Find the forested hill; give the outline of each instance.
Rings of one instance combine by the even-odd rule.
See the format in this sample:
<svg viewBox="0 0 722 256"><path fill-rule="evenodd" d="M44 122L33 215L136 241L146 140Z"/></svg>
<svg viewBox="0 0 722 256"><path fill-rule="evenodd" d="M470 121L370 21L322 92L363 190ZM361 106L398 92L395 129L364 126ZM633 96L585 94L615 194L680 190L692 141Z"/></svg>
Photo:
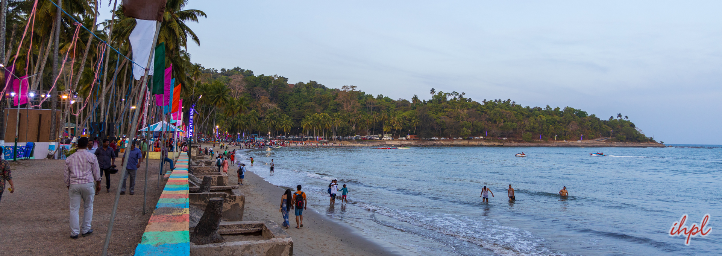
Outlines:
<svg viewBox="0 0 722 256"><path fill-rule="evenodd" d="M417 95L410 95L411 99L392 99L380 94L376 96L364 92L353 86L344 86L340 89L332 89L314 81L289 84L287 77L254 75L252 71L239 68L217 70L204 68L197 64L189 76L197 83L185 92L188 103L203 94L197 108L200 113L200 120L196 120L197 128L201 133L210 134L214 127L213 121L227 133L286 134L348 135L387 134L401 135L414 134L422 138L441 137L474 137L487 135L492 138L505 137L512 139L530 141L544 140L578 140L583 134L584 140L610 136L614 141L647 142L654 140L645 136L627 117L617 114L603 120L582 110L569 107L533 107L520 105L511 100L486 100L476 101L465 97L465 93L436 91L424 92L420 91L415 93L431 93L432 100L420 100Z"/></svg>

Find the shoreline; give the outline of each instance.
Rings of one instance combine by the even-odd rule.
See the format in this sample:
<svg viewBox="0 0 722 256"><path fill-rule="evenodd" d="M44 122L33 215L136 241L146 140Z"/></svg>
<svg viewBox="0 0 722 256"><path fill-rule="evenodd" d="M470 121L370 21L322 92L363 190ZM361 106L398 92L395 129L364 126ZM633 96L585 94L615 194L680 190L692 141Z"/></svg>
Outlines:
<svg viewBox="0 0 722 256"><path fill-rule="evenodd" d="M306 141L306 145L299 145L295 143L289 143L289 147L312 147L316 146L325 147L363 147L386 146L403 146L426 147L601 147L630 147L643 148L652 147L661 148L668 147L663 144L648 142L608 142L592 140L590 141L566 141L544 142L520 142L504 141L470 140L392 140L388 141L378 140L373 141L332 141L315 143Z"/></svg>
<svg viewBox="0 0 722 256"><path fill-rule="evenodd" d="M293 212L289 212L289 220L291 228L285 230L293 239L294 246L293 251L294 255L330 255L335 254L358 255L397 255L386 248L364 237L352 228L337 222L311 209L307 209L303 211L304 221L304 227L300 230L295 228L295 216ZM283 219L278 207L285 188L271 184L251 171L245 173L244 185L237 190L246 196L243 221L255 221L272 220L281 226ZM229 182L237 185L237 177L234 170L229 170Z"/></svg>

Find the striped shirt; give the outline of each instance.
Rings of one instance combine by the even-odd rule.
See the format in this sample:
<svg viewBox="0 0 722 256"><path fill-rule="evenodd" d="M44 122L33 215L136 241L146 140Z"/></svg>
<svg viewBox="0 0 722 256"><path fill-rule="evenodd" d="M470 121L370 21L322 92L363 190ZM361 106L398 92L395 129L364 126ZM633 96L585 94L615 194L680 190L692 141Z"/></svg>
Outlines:
<svg viewBox="0 0 722 256"><path fill-rule="evenodd" d="M78 149L77 151L66 159L66 170L64 175L66 186L70 186L72 184L82 184L91 183L95 181L101 182L99 163L95 155L91 153L86 149Z"/></svg>

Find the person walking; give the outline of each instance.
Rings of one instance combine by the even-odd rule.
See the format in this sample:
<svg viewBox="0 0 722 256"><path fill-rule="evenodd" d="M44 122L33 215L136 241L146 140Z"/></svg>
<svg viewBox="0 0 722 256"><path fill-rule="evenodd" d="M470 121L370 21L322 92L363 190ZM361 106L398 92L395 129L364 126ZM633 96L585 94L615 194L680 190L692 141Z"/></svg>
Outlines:
<svg viewBox="0 0 722 256"><path fill-rule="evenodd" d="M10 165L8 161L1 159L0 160L0 200L1 200L5 187L6 180L10 186L10 188L8 189L10 193L14 193L15 190L14 185L12 179ZM3 153L3 147L0 147L0 155L4 154Z"/></svg>
<svg viewBox="0 0 722 256"><path fill-rule="evenodd" d="M342 192L342 203L348 203L347 200L348 189L346 185L347 184L343 184L343 188L339 190Z"/></svg>
<svg viewBox="0 0 722 256"><path fill-rule="evenodd" d="M334 205L335 203L336 195L338 192L338 187L337 180L335 179L333 179L331 183L330 185L329 183L330 201L330 205Z"/></svg>
<svg viewBox="0 0 722 256"><path fill-rule="evenodd" d="M299 229L304 226L303 225L303 217L302 214L304 209L305 211L307 204L307 199L306 194L302 191L302 187L301 185L297 185L297 191L294 193L293 198L295 208L295 212L297 227L295 228Z"/></svg>
<svg viewBox="0 0 722 256"><path fill-rule="evenodd" d="M142 139L141 147L142 157L145 159L149 149L149 145L145 138Z"/></svg>
<svg viewBox="0 0 722 256"><path fill-rule="evenodd" d="M250 157L251 166L253 166L254 162L254 161L253 157Z"/></svg>
<svg viewBox="0 0 722 256"><path fill-rule="evenodd" d="M223 165L223 161L221 156L220 153L217 157L216 162L216 166L218 167L218 171L220 174L221 170L221 169Z"/></svg>
<svg viewBox="0 0 722 256"><path fill-rule="evenodd" d="M128 157L128 162L125 167L126 177L122 181L122 185L120 194L125 196L126 186L126 181L128 177L130 179L129 192L130 195L134 195L134 191L136 174L137 170L142 162L142 154L140 150L136 146L136 141L133 141L130 150L124 154L130 154Z"/></svg>
<svg viewBox="0 0 722 256"><path fill-rule="evenodd" d="M110 183L110 174L111 166L115 164L115 157L117 156L114 150L109 147L109 140L104 138L101 149L100 147L95 151L95 155L98 161L100 169L100 173L101 179L104 174L106 177L106 187L107 193L109 193Z"/></svg>
<svg viewBox="0 0 722 256"><path fill-rule="evenodd" d="M287 229L290 227L289 219L289 215L290 209L293 209L293 205L290 201L291 197L292 199L292 194L290 189L286 189L286 190L282 196L282 198L280 206L280 210L282 214L284 220L282 226Z"/></svg>
<svg viewBox="0 0 722 256"><path fill-rule="evenodd" d="M487 202L488 204L488 195L491 191L492 197L494 197L493 192L490 190L485 186L484 186L481 192L480 198L481 197L483 197L482 202Z"/></svg>
<svg viewBox="0 0 722 256"><path fill-rule="evenodd" d="M228 159L225 157L224 156L223 163L223 172L227 174L228 173L229 163Z"/></svg>
<svg viewBox="0 0 722 256"><path fill-rule="evenodd" d="M274 173L275 165L273 158L272 161L270 164L270 173L272 174Z"/></svg>
<svg viewBox="0 0 722 256"><path fill-rule="evenodd" d="M246 165L241 163L239 166L238 173L238 183L239 185L243 185L243 181L246 170L245 166Z"/></svg>
<svg viewBox="0 0 722 256"><path fill-rule="evenodd" d="M77 239L80 233L84 237L93 233L91 225L93 214L93 202L95 193L100 190L100 184L101 180L100 173L100 169L97 158L87 150L88 144L88 138L84 137L78 140L78 150L66 159L66 169L64 173L65 184L68 190L70 206L70 226L72 239ZM79 226L79 212L81 198L84 204L83 225Z"/></svg>

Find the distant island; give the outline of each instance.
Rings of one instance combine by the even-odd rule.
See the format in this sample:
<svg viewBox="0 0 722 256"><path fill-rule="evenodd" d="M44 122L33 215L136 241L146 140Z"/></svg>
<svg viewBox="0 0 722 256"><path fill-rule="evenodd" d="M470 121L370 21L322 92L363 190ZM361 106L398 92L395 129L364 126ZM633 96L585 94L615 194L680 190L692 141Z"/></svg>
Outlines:
<svg viewBox="0 0 722 256"><path fill-rule="evenodd" d="M316 81L289 83L287 78L280 76L254 75L253 71L239 68L217 70L204 68L196 63L190 70L191 88L184 88L184 101L187 106L203 95L196 107L199 114L195 121L196 129L200 134L211 135L218 131L228 136L240 134L324 136L329 139L333 136L378 135L389 135L395 138L412 135L422 139L441 138L481 138L512 142L531 143L574 141L596 141L600 143L643 143L656 144L655 139L645 136L628 117L618 113L607 118L601 119L582 110L569 107L539 107L523 106L509 99L505 100L498 99L477 101L465 97L465 93L430 90L431 100L420 100L416 94L409 99L392 99L381 94L374 96L358 90L356 86L344 86L339 89L328 88Z"/></svg>

